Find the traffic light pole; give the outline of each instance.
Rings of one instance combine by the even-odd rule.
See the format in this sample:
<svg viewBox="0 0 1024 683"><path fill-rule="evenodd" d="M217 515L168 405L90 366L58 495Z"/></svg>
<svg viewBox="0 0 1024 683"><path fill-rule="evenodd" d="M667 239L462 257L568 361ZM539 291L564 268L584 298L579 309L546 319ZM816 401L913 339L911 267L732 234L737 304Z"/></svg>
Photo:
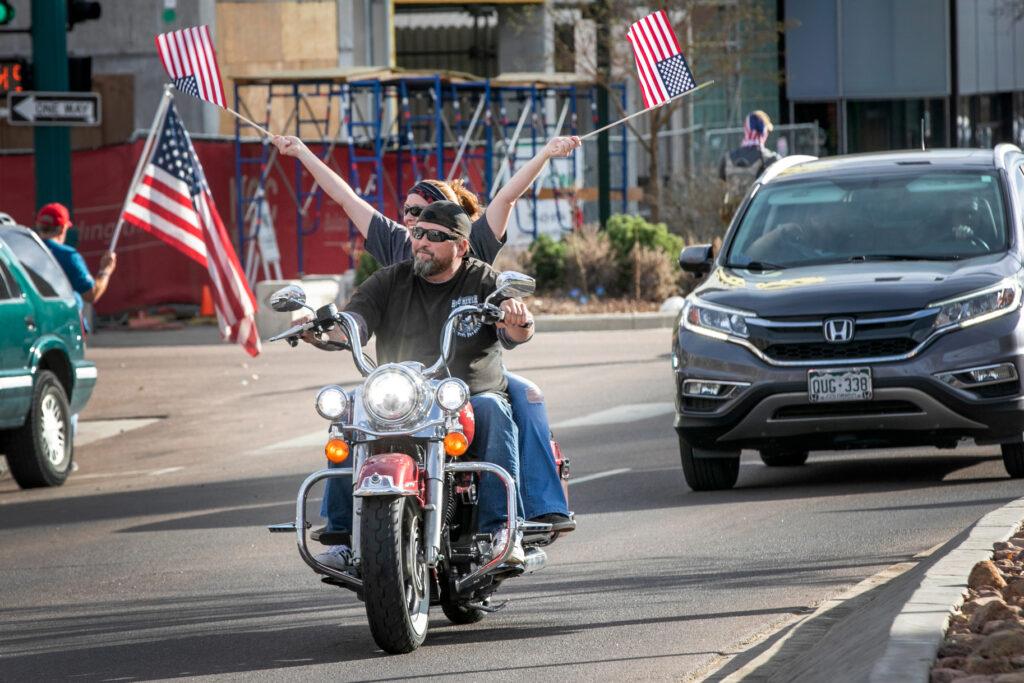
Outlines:
<svg viewBox="0 0 1024 683"><path fill-rule="evenodd" d="M41 91L66 92L69 86L66 29L66 3L52 0L31 0L32 26L31 30L34 71L34 89ZM37 126L34 130L36 197L36 209L49 202L60 202L71 208L72 204L70 139L70 129L63 126Z"/></svg>

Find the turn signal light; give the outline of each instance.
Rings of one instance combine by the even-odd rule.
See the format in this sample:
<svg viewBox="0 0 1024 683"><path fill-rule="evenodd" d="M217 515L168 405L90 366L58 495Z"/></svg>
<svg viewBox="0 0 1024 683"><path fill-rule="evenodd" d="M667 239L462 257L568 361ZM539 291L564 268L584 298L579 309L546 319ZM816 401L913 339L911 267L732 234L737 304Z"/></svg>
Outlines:
<svg viewBox="0 0 1024 683"><path fill-rule="evenodd" d="M444 439L444 447L447 454L455 457L459 457L465 454L470 443L464 433L455 431L448 433Z"/></svg>
<svg viewBox="0 0 1024 683"><path fill-rule="evenodd" d="M330 439L325 446L325 453L328 460L333 463L338 464L343 463L349 457L350 449L348 442L338 439Z"/></svg>

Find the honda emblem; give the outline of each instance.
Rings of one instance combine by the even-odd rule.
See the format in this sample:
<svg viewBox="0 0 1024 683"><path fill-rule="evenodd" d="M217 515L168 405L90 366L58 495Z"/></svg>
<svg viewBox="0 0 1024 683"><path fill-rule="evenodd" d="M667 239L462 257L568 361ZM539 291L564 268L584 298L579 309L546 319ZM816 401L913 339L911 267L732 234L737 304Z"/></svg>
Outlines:
<svg viewBox="0 0 1024 683"><path fill-rule="evenodd" d="M825 340L831 343L845 343L851 341L854 335L854 320L850 318L837 318L825 320L823 327L824 336Z"/></svg>

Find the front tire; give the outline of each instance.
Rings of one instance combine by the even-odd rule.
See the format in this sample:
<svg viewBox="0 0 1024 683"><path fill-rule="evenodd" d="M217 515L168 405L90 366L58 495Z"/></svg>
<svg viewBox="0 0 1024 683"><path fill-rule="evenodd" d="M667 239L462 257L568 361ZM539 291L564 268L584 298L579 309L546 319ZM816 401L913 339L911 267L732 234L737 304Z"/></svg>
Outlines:
<svg viewBox="0 0 1024 683"><path fill-rule="evenodd" d="M385 651L391 654L405 654L413 651L421 645L427 633L430 596L429 572L424 557L421 536L421 513L415 501L407 497L392 498L371 496L362 499L361 532L361 569L367 616L374 640Z"/></svg>
<svg viewBox="0 0 1024 683"><path fill-rule="evenodd" d="M1001 445L1002 456L1005 469L1011 478L1024 478L1024 443L1010 443Z"/></svg>
<svg viewBox="0 0 1024 683"><path fill-rule="evenodd" d="M71 470L73 457L73 447L70 410L67 395L57 376L47 370L40 370L34 384L30 411L23 426L9 432L5 447L9 467L13 478L23 489L49 486L58 486L64 483Z"/></svg>
<svg viewBox="0 0 1024 683"><path fill-rule="evenodd" d="M794 467L804 465L808 459L809 453L806 451L786 449L761 449L760 456L765 465L771 467Z"/></svg>
<svg viewBox="0 0 1024 683"><path fill-rule="evenodd" d="M680 436L679 441L680 453L684 477L688 486L695 491L725 490L733 487L738 479L740 454L719 457L703 458L695 457L693 447Z"/></svg>

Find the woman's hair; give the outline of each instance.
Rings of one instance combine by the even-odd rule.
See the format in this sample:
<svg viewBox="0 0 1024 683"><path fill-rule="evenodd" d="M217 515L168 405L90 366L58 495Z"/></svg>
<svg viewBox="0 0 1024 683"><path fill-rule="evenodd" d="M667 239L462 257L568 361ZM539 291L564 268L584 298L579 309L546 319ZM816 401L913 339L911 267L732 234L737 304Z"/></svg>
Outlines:
<svg viewBox="0 0 1024 683"><path fill-rule="evenodd" d="M433 179L421 180L409 193L415 193L430 201L434 201L438 198L430 196L434 193L421 187L428 184L431 189L441 194L449 201L458 203L472 220L476 220L483 213L483 209L476 195L468 189L462 179L458 179L451 181L445 181Z"/></svg>

